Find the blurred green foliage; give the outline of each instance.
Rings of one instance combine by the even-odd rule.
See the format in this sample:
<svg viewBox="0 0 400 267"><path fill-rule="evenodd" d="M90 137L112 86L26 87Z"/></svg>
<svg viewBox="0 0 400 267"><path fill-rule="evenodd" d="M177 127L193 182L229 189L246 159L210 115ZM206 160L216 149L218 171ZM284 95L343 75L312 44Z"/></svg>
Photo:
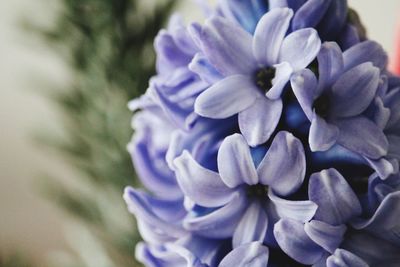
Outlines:
<svg viewBox="0 0 400 267"><path fill-rule="evenodd" d="M141 0L62 0L63 10L55 26L49 30L40 29L40 33L49 45L65 58L72 70L73 81L71 87L49 92L61 111L64 137L46 136L46 144L60 152L65 159L79 171L81 175L72 178L75 186L66 186L53 176L48 177L43 184L44 191L48 198L77 218L99 243L107 254L108 267L123 267L136 265L134 258L134 245L139 239L133 217L127 213L122 197L123 188L127 185L138 185L126 146L132 134L130 123L132 114L127 108L127 102L143 93L147 87L149 78L154 74L154 61L153 40L158 31L165 23L176 1L170 0L157 1ZM78 266L90 267L90 260L80 260ZM78 254L85 259L85 251L80 250Z"/></svg>

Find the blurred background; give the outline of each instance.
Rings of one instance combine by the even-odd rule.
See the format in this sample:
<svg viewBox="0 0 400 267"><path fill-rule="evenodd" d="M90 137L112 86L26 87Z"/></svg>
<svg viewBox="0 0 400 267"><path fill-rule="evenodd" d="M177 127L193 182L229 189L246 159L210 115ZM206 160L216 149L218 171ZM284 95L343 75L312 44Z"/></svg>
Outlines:
<svg viewBox="0 0 400 267"><path fill-rule="evenodd" d="M119 229L118 235L131 230L134 222L121 205L115 209L113 203L119 203L122 192L117 190L124 185L135 183L134 174L129 175L130 170L120 174L119 181L111 186L106 181L91 179L98 176L95 169L82 173L76 163L72 164L61 157L59 151L43 144L54 140L62 140L71 135L65 124L64 112L78 107L66 107L65 95L69 89L84 84L96 87L101 81L76 80L82 74L102 71L77 59L76 51L65 52L60 42L74 42L79 36L72 35L67 26L60 25L60 16L68 15L66 1L58 0L0 0L0 195L0 260L19 253L39 266L46 266L44 263L60 261L66 266L73 266L71 255L77 255L86 266L121 266L113 263L113 252L109 257L100 257L98 253L106 248L96 246L96 235L81 226L73 216L68 215L58 207L56 198L47 192L45 188L50 188L53 192L64 185L71 189L72 194L89 195L94 199L100 210L108 205L107 214L94 215L88 221L98 218L100 222L105 217L124 218L115 222L102 222L98 229ZM395 26L400 19L400 0L377 1L373 0L349 0L349 4L358 12L368 32L370 38L382 44L389 54L393 54ZM180 10L187 17L201 14L191 1L183 1L177 5L173 5L167 1L155 1L139 0L141 5L160 5L162 12L156 16L167 16L170 9ZM124 116L130 116L124 100L133 97L145 89L145 81L151 73L151 66L147 66L149 70L142 75L144 82L133 86L144 88L134 92L122 92L117 103L104 102L104 104L119 104ZM129 117L124 118L119 126L125 129L121 132L122 140L118 146L123 147L130 135ZM107 87L124 87L132 85L128 78L119 76L107 83ZM90 183L101 183L103 192L110 190L110 199L100 200ZM109 47L100 40L96 44L104 45L113 60L101 59L94 63L108 62L115 64L112 45ZM60 201L68 208L86 210L78 203L70 203L67 198ZM51 31L59 26L66 27L65 37L53 36ZM79 254L82 249L90 250L96 260L90 260ZM152 21L155 30L165 22L163 18ZM89 176L87 184L83 185L78 182L82 175ZM128 254L134 252L127 239ZM128 68L132 62L123 61L122 66ZM116 159L116 168L119 161L127 163L125 159ZM123 40L123 32L115 38ZM64 106L60 110L59 97ZM94 158L103 166L101 159ZM48 184L48 180L54 181Z"/></svg>

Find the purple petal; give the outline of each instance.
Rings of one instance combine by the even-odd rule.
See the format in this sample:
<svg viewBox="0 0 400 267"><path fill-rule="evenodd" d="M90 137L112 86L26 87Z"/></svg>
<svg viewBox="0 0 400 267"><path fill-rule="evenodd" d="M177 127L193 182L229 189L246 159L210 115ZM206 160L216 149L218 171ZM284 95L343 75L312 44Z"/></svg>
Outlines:
<svg viewBox="0 0 400 267"><path fill-rule="evenodd" d="M252 51L252 36L239 26L221 17L214 17L207 20L203 28L200 36L201 46L204 53L217 70L222 74L226 76L237 74L251 74L257 66L255 63Z"/></svg>
<svg viewBox="0 0 400 267"><path fill-rule="evenodd" d="M259 267L264 267L268 265L269 251L266 246L263 246L261 242L253 242L251 243L245 244L238 247L231 251L228 255L224 257L220 264L219 263L218 267L246 266Z"/></svg>
<svg viewBox="0 0 400 267"><path fill-rule="evenodd" d="M205 57L205 56L200 53L197 53L193 58L191 62L188 67L191 71L197 74L201 79L210 84L213 84L217 82L222 79L223 79L222 75L211 65Z"/></svg>
<svg viewBox="0 0 400 267"><path fill-rule="evenodd" d="M283 219L290 219L297 220L301 222L306 222L312 219L318 207L314 202L308 200L296 201L288 200L281 198L275 194L272 190L268 190L268 197L272 202L275 208L275 210L278 216Z"/></svg>
<svg viewBox="0 0 400 267"><path fill-rule="evenodd" d="M274 233L276 239L281 249L288 255L297 261L303 264L311 265L319 261L324 255L324 249L319 246L310 239L305 232L303 223L299 222L295 220L286 219L282 219L275 224Z"/></svg>
<svg viewBox="0 0 400 267"><path fill-rule="evenodd" d="M313 114L313 101L318 97L317 90L317 80L313 72L308 69L304 69L294 74L291 78L291 86L294 93L299 103L308 119L312 122Z"/></svg>
<svg viewBox="0 0 400 267"><path fill-rule="evenodd" d="M379 77L380 73L379 69L375 67L369 62L367 62L351 69L342 75L334 84L331 91L331 112L338 117L347 117L359 115L362 112L368 107L374 98L380 81Z"/></svg>
<svg viewBox="0 0 400 267"><path fill-rule="evenodd" d="M388 143L387 139L381 129L372 122L364 117L361 116L348 119L343 119L339 121L335 122L335 124L340 130L339 134L338 143L352 151L360 154L366 157L373 159L377 159L381 157L386 155L388 150Z"/></svg>
<svg viewBox="0 0 400 267"><path fill-rule="evenodd" d="M199 165L186 150L182 154L182 155L174 160L175 170L178 183L185 195L198 204L207 207L217 207L226 204L233 196L234 191L226 186L221 179L218 174Z"/></svg>
<svg viewBox="0 0 400 267"><path fill-rule="evenodd" d="M400 160L400 136L396 135L387 135L387 138L389 143L389 147L388 156L395 158L399 160Z"/></svg>
<svg viewBox="0 0 400 267"><path fill-rule="evenodd" d="M238 134L233 134L233 135L226 137L222 143L219 150L217 159L219 172L222 180L228 187L234 188L242 184L254 185L259 182L257 172L251 156L250 149L242 135Z"/></svg>
<svg viewBox="0 0 400 267"><path fill-rule="evenodd" d="M326 263L328 267L369 267L369 265L359 257L348 251L343 249L337 249L334 253L334 254L329 257L328 258Z"/></svg>
<svg viewBox="0 0 400 267"><path fill-rule="evenodd" d="M345 69L348 70L360 64L367 62L372 62L372 64L382 70L384 70L386 66L388 61L388 57L382 46L376 42L368 40L361 43L357 44L346 50L343 54Z"/></svg>
<svg viewBox="0 0 400 267"><path fill-rule="evenodd" d="M271 88L266 94L267 97L274 100L280 98L283 90L290 79L291 74L292 75L293 71L292 67L289 63L285 62L282 62L282 63L274 65L275 71L275 76L272 81L272 86Z"/></svg>
<svg viewBox="0 0 400 267"><path fill-rule="evenodd" d="M282 62L286 61L290 63L295 72L308 66L315 58L320 50L321 44L317 31L311 28L307 28L293 32L286 37L283 42L280 52L279 61Z"/></svg>
<svg viewBox="0 0 400 267"><path fill-rule="evenodd" d="M332 86L342 72L344 67L343 57L342 52L340 48L337 43L333 42L326 42L323 43L320 51L317 57L318 59L319 86L321 92L323 88Z"/></svg>
<svg viewBox="0 0 400 267"><path fill-rule="evenodd" d="M271 66L278 63L278 59L280 48L290 23L290 21L293 15L293 11L288 8L278 8L272 10L268 12L262 17L258 23L254 34L253 45L253 50L254 56L258 62L260 64L268 66Z"/></svg>
<svg viewBox="0 0 400 267"><path fill-rule="evenodd" d="M368 220L359 220L352 223L352 226L356 229L364 229L400 247L400 222L399 218L400 214L400 192L398 191L386 196L376 211L373 217Z"/></svg>
<svg viewBox="0 0 400 267"><path fill-rule="evenodd" d="M390 175L395 173L396 172L395 168L392 163L388 160L384 158L382 158L375 160L374 160L366 158L365 159L368 163L375 171L379 176L383 180L388 178Z"/></svg>
<svg viewBox="0 0 400 267"><path fill-rule="evenodd" d="M261 94L250 77L241 75L233 75L235 76L230 76L218 82L199 95L195 102L195 112L202 116L210 118L219 119L226 118L236 114L252 105Z"/></svg>
<svg viewBox="0 0 400 267"><path fill-rule="evenodd" d="M311 151L315 152L318 151L326 151L330 149L337 141L339 137L339 131L338 127L325 121L324 119L319 116L314 112L309 134L309 143Z"/></svg>
<svg viewBox="0 0 400 267"><path fill-rule="evenodd" d="M306 222L304 227L305 231L310 238L316 243L320 246L331 253L333 253L339 246L343 240L347 227L344 225L333 226L328 224L321 221L313 220L309 222Z"/></svg>
<svg viewBox="0 0 400 267"><path fill-rule="evenodd" d="M168 233L170 236L177 237L184 235L186 231L176 224L170 222L172 221L177 223L182 219L185 214L185 211L180 202L168 201L154 198L138 190L128 187L127 187L124 192L123 196L129 211L141 220Z"/></svg>
<svg viewBox="0 0 400 267"><path fill-rule="evenodd" d="M201 236L208 237L214 239L222 239L232 237L232 236L237 225L242 217L244 211L248 204L246 197L243 193L238 192L229 203L222 207L210 213L203 216L197 217L187 217L183 222L184 227L191 232L197 234Z"/></svg>
<svg viewBox="0 0 400 267"><path fill-rule="evenodd" d="M301 141L288 132L280 131L275 137L270 147L265 156L257 168L257 172L261 183L270 186L278 195L286 196L295 192L301 185L305 176L306 165L304 151Z"/></svg>
<svg viewBox="0 0 400 267"><path fill-rule="evenodd" d="M303 4L296 13L293 19L292 26L293 30L296 30L304 28L311 27L315 28L321 20L325 14L331 2L330 0L310 0Z"/></svg>
<svg viewBox="0 0 400 267"><path fill-rule="evenodd" d="M311 175L309 183L309 199L317 204L318 208L315 215L315 219L334 225L339 225L346 222L350 219L361 214L361 206L357 197L343 176L336 170L331 168Z"/></svg>
<svg viewBox="0 0 400 267"><path fill-rule="evenodd" d="M268 223L268 219L267 215L265 211L258 200L254 200L247 209L240 221L233 235L232 242L233 248L237 248L243 244L248 243L255 241L263 241L266 235L267 231Z"/></svg>
<svg viewBox="0 0 400 267"><path fill-rule="evenodd" d="M275 100L270 100L265 97L259 97L255 102L255 103L245 110L240 112L238 117L240 130L249 145L253 147L265 143L269 139L271 135L274 131L280 119L283 105L281 99Z"/></svg>
<svg viewBox="0 0 400 267"><path fill-rule="evenodd" d="M288 7L290 8L296 12L307 0L269 0L269 4L270 10L275 9L273 8Z"/></svg>
<svg viewBox="0 0 400 267"><path fill-rule="evenodd" d="M354 231L347 235L346 236L346 240L342 243L341 247L360 257L367 263L371 266L397 267L400 266L399 246L391 243L381 238L381 236L375 236L370 234L365 231Z"/></svg>

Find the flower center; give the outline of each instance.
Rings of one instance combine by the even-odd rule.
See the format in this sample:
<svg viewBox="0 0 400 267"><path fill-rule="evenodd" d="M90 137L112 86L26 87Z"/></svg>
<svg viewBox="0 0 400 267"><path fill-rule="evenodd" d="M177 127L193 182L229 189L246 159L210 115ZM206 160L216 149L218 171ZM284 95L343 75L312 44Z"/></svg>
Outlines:
<svg viewBox="0 0 400 267"><path fill-rule="evenodd" d="M330 106L329 96L325 94L323 94L317 98L314 102L313 106L317 114L323 118L327 118L329 114Z"/></svg>
<svg viewBox="0 0 400 267"><path fill-rule="evenodd" d="M275 76L276 70L274 67L264 67L256 71L254 76L255 82L258 88L262 90L263 92L267 92L271 89L272 85L272 80Z"/></svg>
<svg viewBox="0 0 400 267"><path fill-rule="evenodd" d="M268 186L261 184L258 184L249 186L248 187L246 192L249 197L262 198L266 196L268 191Z"/></svg>

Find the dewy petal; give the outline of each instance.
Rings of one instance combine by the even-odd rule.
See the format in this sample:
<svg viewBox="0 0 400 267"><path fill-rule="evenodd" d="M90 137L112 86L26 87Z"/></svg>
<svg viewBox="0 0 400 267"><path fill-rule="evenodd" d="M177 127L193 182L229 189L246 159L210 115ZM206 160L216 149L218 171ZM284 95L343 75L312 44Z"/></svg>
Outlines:
<svg viewBox="0 0 400 267"><path fill-rule="evenodd" d="M218 166L219 173L223 182L230 188L234 188L242 184L254 185L259 182L257 172L251 156L250 149L245 140L243 136L239 134L233 134L233 135L226 137L222 143L219 149L217 158Z"/></svg>
<svg viewBox="0 0 400 267"><path fill-rule="evenodd" d="M271 145L264 158L259 165L257 171L261 183L270 186L278 195L286 196L295 192L301 185L304 179L305 175L306 166L304 150L301 141L288 132L280 131L275 137Z"/></svg>
<svg viewBox="0 0 400 267"><path fill-rule="evenodd" d="M280 119L282 111L283 104L281 99L275 100L270 100L265 97L259 97L255 102L255 103L245 110L240 112L238 118L240 130L249 145L253 147L265 143L269 139L271 135L274 131Z"/></svg>
<svg viewBox="0 0 400 267"><path fill-rule="evenodd" d="M327 122L322 118L314 112L309 134L309 143L311 151L315 152L318 151L325 151L330 149L337 141L339 137L339 131L338 127L334 125Z"/></svg>
<svg viewBox="0 0 400 267"><path fill-rule="evenodd" d="M303 4L296 13L293 19L292 26L292 30L296 30L304 28L311 27L315 28L320 21L323 17L331 2L331 0L310 0Z"/></svg>
<svg viewBox="0 0 400 267"><path fill-rule="evenodd" d="M312 122L313 115L313 111L312 111L314 99L316 99L318 95L317 94L317 79L312 71L308 69L304 69L297 72L291 77L291 86L294 93L300 105L308 119Z"/></svg>
<svg viewBox="0 0 400 267"><path fill-rule="evenodd" d="M381 45L374 41L368 40L357 44L346 50L343 54L345 69L348 70L360 64L367 62L372 62L373 65L377 67L381 70L384 70L386 66L388 61L388 57L386 53Z"/></svg>
<svg viewBox="0 0 400 267"><path fill-rule="evenodd" d="M315 58L319 52L321 45L321 41L316 30L311 28L306 28L293 32L286 37L283 42L280 52L279 61L282 62L286 61L290 63L295 72L308 66Z"/></svg>
<svg viewBox="0 0 400 267"><path fill-rule="evenodd" d="M337 249L334 253L334 254L329 257L328 258L326 263L327 267L369 267L369 265L363 260L349 251L342 249Z"/></svg>
<svg viewBox="0 0 400 267"><path fill-rule="evenodd" d="M174 160L175 171L178 183L185 195L198 204L207 207L216 207L221 206L229 202L233 195L234 191L226 186L221 179L218 174L199 165L186 150L179 157Z"/></svg>
<svg viewBox="0 0 400 267"><path fill-rule="evenodd" d="M291 19L293 15L293 11L288 8L278 8L272 10L268 12L260 19L258 23L254 34L253 43L253 50L254 56L258 62L260 64L268 66L271 66L278 63L278 58L281 45L289 26Z"/></svg>
<svg viewBox="0 0 400 267"><path fill-rule="evenodd" d="M266 235L267 231L268 223L268 219L267 215L265 211L261 205L260 201L254 200L247 209L240 221L234 232L233 236L232 243L233 248L237 248L243 244L249 243L255 241L263 241Z"/></svg>
<svg viewBox="0 0 400 267"><path fill-rule="evenodd" d="M352 226L356 229L364 229L400 247L400 191L397 191L386 196L376 211L373 217L368 220L359 220L352 223Z"/></svg>
<svg viewBox="0 0 400 267"><path fill-rule="evenodd" d="M339 134L338 143L352 151L360 154L366 157L373 159L377 159L381 157L386 155L388 150L388 141L381 129L372 122L363 116L340 120L334 123L340 129Z"/></svg>
<svg viewBox="0 0 400 267"><path fill-rule="evenodd" d="M242 75L232 75L218 82L206 90L198 96L195 102L195 112L202 116L217 119L227 118L247 108L254 103L257 97L261 95L250 77Z"/></svg>
<svg viewBox="0 0 400 267"><path fill-rule="evenodd" d="M263 246L261 242L251 242L253 243L244 244L236 248L223 258L221 262L218 266L219 267L245 266L260 267L266 267L268 263L269 255L269 251L267 247Z"/></svg>
<svg viewBox="0 0 400 267"><path fill-rule="evenodd" d="M340 48L336 42L327 42L323 43L320 51L317 57L318 61L319 87L320 91L327 87L332 86L342 72L344 67L344 64L342 52Z"/></svg>
<svg viewBox="0 0 400 267"><path fill-rule="evenodd" d="M248 206L248 202L245 195L241 192L237 192L229 203L222 207L208 214L198 217L187 217L183 222L184 227L191 232L197 234L201 236L208 237L214 239L219 239L230 238L233 234L236 227L243 215L244 210Z"/></svg>
<svg viewBox="0 0 400 267"><path fill-rule="evenodd" d="M290 219L297 220L301 222L307 222L313 218L318 207L314 202L307 200L295 201L283 199L278 196L270 189L268 192L268 197L272 202L278 216L283 219Z"/></svg>
<svg viewBox="0 0 400 267"><path fill-rule="evenodd" d="M282 62L282 63L274 65L275 71L275 76L272 80L272 86L270 90L266 93L266 96L271 99L278 99L282 96L281 95L293 72L292 66L287 62Z"/></svg>
<svg viewBox="0 0 400 267"><path fill-rule="evenodd" d="M217 70L222 74L226 76L237 74L251 74L257 67L252 52L252 36L238 25L227 20L219 16L220 17L213 17L207 20L202 30L200 37L201 46L204 53Z"/></svg>
<svg viewBox="0 0 400 267"><path fill-rule="evenodd" d="M318 209L315 215L315 219L328 223L335 226L345 223L350 219L361 214L362 209L359 201L356 195L343 176L336 170L331 168L311 175L309 183L309 199L318 205Z"/></svg>
<svg viewBox="0 0 400 267"><path fill-rule="evenodd" d="M357 66L344 73L335 83L332 88L330 97L331 99L331 112L337 117L347 117L359 115L361 113L370 105L375 96L380 80L380 71L369 62Z"/></svg>
<svg viewBox="0 0 400 267"><path fill-rule="evenodd" d="M332 226L332 225L323 222L321 221L313 220L309 222L306 222L304 227L305 231L310 238L316 243L332 254L338 248L342 241L347 228L345 225Z"/></svg>
<svg viewBox="0 0 400 267"><path fill-rule="evenodd" d="M277 241L281 249L288 255L297 261L303 264L311 265L319 261L324 255L324 249L319 246L315 243L309 238L304 230L304 226L301 222L294 220L286 219L282 219L276 223L274 229L274 234Z"/></svg>

